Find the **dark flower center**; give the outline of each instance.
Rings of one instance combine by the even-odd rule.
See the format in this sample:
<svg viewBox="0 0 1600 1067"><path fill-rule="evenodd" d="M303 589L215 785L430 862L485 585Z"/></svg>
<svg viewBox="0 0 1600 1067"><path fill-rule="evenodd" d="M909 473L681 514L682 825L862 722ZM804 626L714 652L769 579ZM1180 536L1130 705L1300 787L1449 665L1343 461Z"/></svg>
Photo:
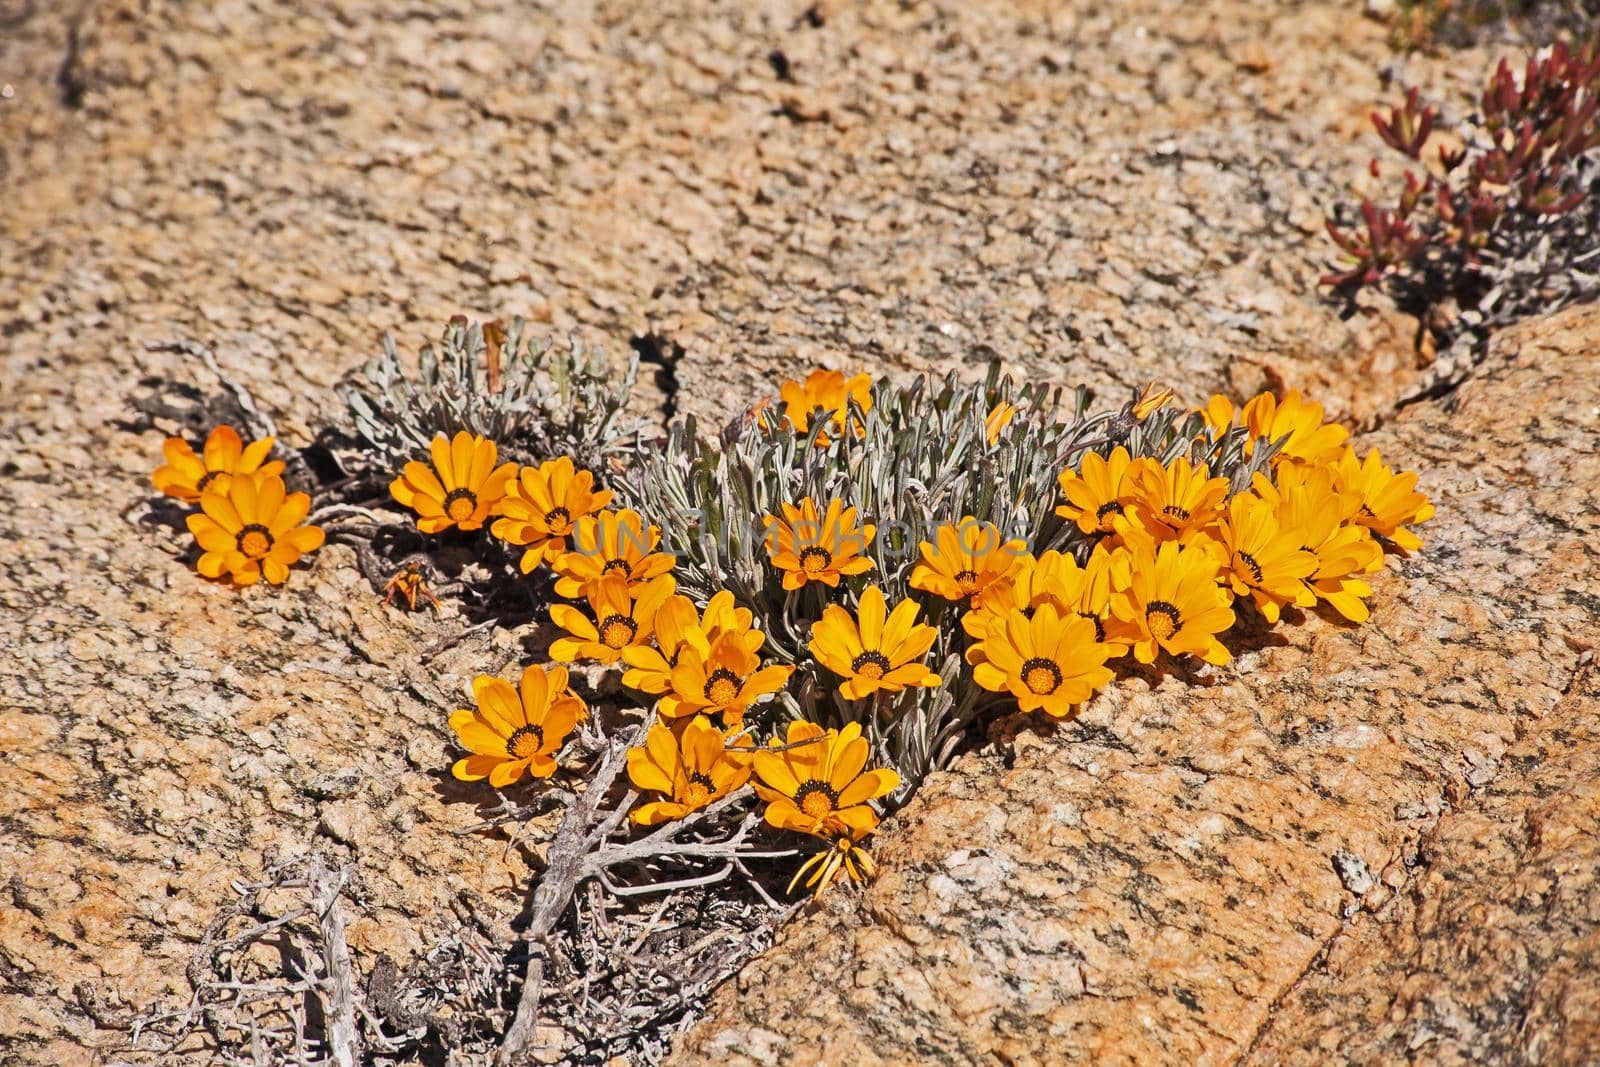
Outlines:
<svg viewBox="0 0 1600 1067"><path fill-rule="evenodd" d="M1175 505L1167 505L1162 510L1163 514L1170 518L1174 518L1181 522L1187 522L1190 518L1190 511L1179 506Z"/></svg>
<svg viewBox="0 0 1600 1067"><path fill-rule="evenodd" d="M703 688L704 697L713 705L725 705L737 698L744 679L726 667L718 667L709 677Z"/></svg>
<svg viewBox="0 0 1600 1067"><path fill-rule="evenodd" d="M689 773L683 801L689 808L694 809L704 806L715 792L715 787L711 778L703 772L698 772Z"/></svg>
<svg viewBox="0 0 1600 1067"><path fill-rule="evenodd" d="M506 741L506 752L513 759L526 759L534 755L544 746L544 736L542 727L535 725L526 725L516 730Z"/></svg>
<svg viewBox="0 0 1600 1067"><path fill-rule="evenodd" d="M269 529L262 524L252 523L242 527L236 536L236 543L239 551L252 560L258 560L265 557L274 545L274 539Z"/></svg>
<svg viewBox="0 0 1600 1067"><path fill-rule="evenodd" d="M478 498L470 489L458 488L449 492L444 499L443 508L447 516L454 522L461 522L471 517L478 506Z"/></svg>
<svg viewBox="0 0 1600 1067"><path fill-rule="evenodd" d="M1100 505L1096 512L1096 516L1102 529L1109 529L1108 517L1114 514L1119 515L1124 514L1124 508L1120 502L1113 500Z"/></svg>
<svg viewBox="0 0 1600 1067"><path fill-rule="evenodd" d="M1180 629L1182 622L1180 613L1175 606L1168 602L1159 600L1150 602L1146 610L1147 625L1151 633L1158 641L1168 639Z"/></svg>
<svg viewBox="0 0 1600 1067"><path fill-rule="evenodd" d="M833 561L832 555L828 550L818 546L809 546L800 552L798 558L802 568L807 574L816 574L827 568Z"/></svg>
<svg viewBox="0 0 1600 1067"><path fill-rule="evenodd" d="M976 573L971 570L961 570L954 575L954 580L964 594L974 594L977 590L978 586Z"/></svg>
<svg viewBox="0 0 1600 1067"><path fill-rule="evenodd" d="M1092 622L1095 628L1096 641L1104 643L1106 635L1104 622L1099 616L1089 612L1080 611L1076 613L1081 617L1087 619Z"/></svg>
<svg viewBox="0 0 1600 1067"><path fill-rule="evenodd" d="M851 666L853 673L869 679L880 679L890 670L890 662L881 652L869 650L862 653L853 659Z"/></svg>
<svg viewBox="0 0 1600 1067"><path fill-rule="evenodd" d="M1047 695L1054 692L1061 684L1063 676L1059 666L1052 660L1036 657L1023 662L1020 674L1021 679L1031 692L1037 695Z"/></svg>
<svg viewBox="0 0 1600 1067"><path fill-rule="evenodd" d="M1259 585L1263 577L1263 569L1252 555L1241 550L1236 553L1237 558L1244 565L1251 575L1254 583Z"/></svg>
<svg viewBox="0 0 1600 1067"><path fill-rule="evenodd" d="M552 529L569 524L571 517L567 508L558 506L546 513L544 517L545 524Z"/></svg>
<svg viewBox="0 0 1600 1067"><path fill-rule="evenodd" d="M622 559L614 559L606 561L602 569L602 574L610 573L619 570L625 572L629 572L629 565L627 561Z"/></svg>
<svg viewBox="0 0 1600 1067"><path fill-rule="evenodd" d="M807 779L796 791L794 799L797 806L807 817L819 819L837 809L838 793L826 783L815 779Z"/></svg>
<svg viewBox="0 0 1600 1067"><path fill-rule="evenodd" d="M196 484L196 491L203 493L210 484L224 472L222 471L208 471L205 475L198 480Z"/></svg>
<svg viewBox="0 0 1600 1067"><path fill-rule="evenodd" d="M602 641L608 648L619 649L629 645L638 633L638 624L630 617L613 613L601 620L598 629Z"/></svg>

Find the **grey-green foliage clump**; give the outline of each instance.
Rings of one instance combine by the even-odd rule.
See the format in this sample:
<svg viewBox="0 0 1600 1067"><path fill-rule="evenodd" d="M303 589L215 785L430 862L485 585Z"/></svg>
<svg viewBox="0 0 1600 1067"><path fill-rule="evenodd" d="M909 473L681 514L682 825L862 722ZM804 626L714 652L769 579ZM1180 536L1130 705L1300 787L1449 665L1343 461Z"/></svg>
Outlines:
<svg viewBox="0 0 1600 1067"><path fill-rule="evenodd" d="M1248 487L1253 471L1265 469L1274 449L1262 443L1246 461L1243 428L1212 434L1199 414L1166 407L1140 421L1134 413L1137 396L1121 407L1092 412L1088 391L1029 385L1018 387L994 365L981 384L926 376L901 387L878 381L870 410L849 409L865 433L840 432L822 417L802 436L781 420L782 409L736 420L714 438L702 437L692 417L670 426L663 449L640 458L612 484L627 503L663 527L681 591L701 602L727 588L769 636L762 656L798 667L784 705L789 715L828 725L861 720L877 754L903 776L902 800L929 771L952 758L968 725L982 712L1009 699L977 687L963 659L968 641L957 618L963 607L911 589L909 582L923 541L932 542L939 525L957 525L969 516L1023 542L1034 555L1055 549L1086 559L1093 542L1054 512L1061 498L1057 475L1092 450L1105 455L1118 445L1166 463L1183 454L1228 478L1234 491ZM940 633L926 660L944 681L939 688L914 688L855 703L837 695L838 680L807 652L811 626L831 601L856 611L859 591L870 583L880 585L890 605L914 596L922 606L918 621L934 625ZM879 530L867 552L874 569L833 589L814 583L786 592L764 545L764 517L809 496L823 509L836 496ZM986 418L1002 402L1020 409L991 444ZM824 429L832 440L825 448L815 443Z"/></svg>
<svg viewBox="0 0 1600 1067"><path fill-rule="evenodd" d="M583 465L594 465L607 455L628 454L637 448L643 424L622 414L637 375L638 360L635 354L618 380L600 349L585 351L575 336L564 346L525 338L525 323L519 318L502 335L495 325L476 325L457 318L447 325L439 342L422 347L415 378L403 369L392 336L383 336L383 351L340 387L358 435L370 445L375 458L392 470L424 454L436 433L450 436L464 429L493 439L504 457L528 464L567 454Z"/></svg>

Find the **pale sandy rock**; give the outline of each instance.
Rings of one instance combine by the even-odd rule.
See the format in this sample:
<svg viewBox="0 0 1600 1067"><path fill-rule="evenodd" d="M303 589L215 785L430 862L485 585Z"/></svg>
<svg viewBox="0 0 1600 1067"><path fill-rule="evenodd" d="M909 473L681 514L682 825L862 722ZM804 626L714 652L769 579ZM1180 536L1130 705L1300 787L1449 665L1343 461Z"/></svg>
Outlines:
<svg viewBox="0 0 1600 1067"><path fill-rule="evenodd" d="M479 635L446 648L461 615L404 617L379 605L339 545L318 552L285 589L234 595L195 578L178 516L147 485L164 434L129 403L140 392L220 388L188 358L145 349L150 339L198 339L273 413L287 447L304 447L340 410L331 388L392 330L409 352L453 314L527 317L625 353L630 339L655 331L678 365L641 383L637 411L727 417L805 365L977 371L996 355L1027 376L1115 390L1153 376L1198 399L1210 390L1300 384L1357 417L1386 411L1416 377L1415 324L1379 303L1345 320L1313 290L1328 253L1315 221L1373 152L1364 116L1382 95L1383 28L1352 18L1348 3L953 5L758 3L530 7L504 0L404 7L380 0L305 5L104 1L32 6L0 33L0 287L0 1061L82 1063L104 1042L70 992L89 980L117 1005L185 1002L184 962L234 880L316 847L357 868L366 908L348 927L358 959L413 953L437 933L441 904L468 892L502 925L517 911L538 846L456 835L492 798L450 780L447 717L477 672L513 669L526 634ZM932 909L930 926L832 903L872 959L841 986L869 1014L875 987L932 962L906 989L907 1020L936 1017L950 989L1004 969L1018 978L961 1011L1020 1062L1035 1031L1088 1039L1085 1004L1107 1025L1164 1026L1170 1052L1243 1047L1204 1028L1259 1020L1350 899L1330 859L1341 846L1374 871L1408 871L1418 834L1486 774L1486 790L1516 771L1509 718L1546 710L1578 653L1555 639L1577 609L1555 582L1581 573L1582 551L1455 541L1454 556L1424 555L1383 584L1379 624L1354 634L1323 623L1251 654L1252 673L1197 690L1177 679L1117 690L1060 740L1020 733L918 802L946 841L927 855L890 840L881 899ZM1478 455L1431 405L1407 416L1406 433L1437 416L1442 444L1399 454L1466 500ZM778 1012L693 1047L740 1047L760 1059L801 1039ZM1590 995L1574 956L1542 978L1540 1012L1579 1019ZM1414 644L1480 654L1437 685L1393 665ZM1483 61L1415 62L1410 74L1459 99ZM1219 963L1212 891L1182 880L1199 869L1227 882L1223 911L1243 917ZM1527 476L1481 504L1495 522L1527 521ZM1080 909L994 911L1011 887ZM1036 865L1031 849L1076 850L1082 870ZM1447 584L1451 567L1493 575L1490 593ZM1258 722L1238 706L1303 693ZM968 1047L931 1029L917 1053ZM1032 807L1005 808L996 790L1039 793ZM1514 574L1537 598L1494 600ZM1571 493L1542 503L1538 515L1571 516ZM1518 683L1483 691L1510 655ZM360 767L353 793L317 782ZM1329 1033L1365 1025L1353 1016L1317 1020ZM967 939L978 920L998 926L988 942Z"/></svg>

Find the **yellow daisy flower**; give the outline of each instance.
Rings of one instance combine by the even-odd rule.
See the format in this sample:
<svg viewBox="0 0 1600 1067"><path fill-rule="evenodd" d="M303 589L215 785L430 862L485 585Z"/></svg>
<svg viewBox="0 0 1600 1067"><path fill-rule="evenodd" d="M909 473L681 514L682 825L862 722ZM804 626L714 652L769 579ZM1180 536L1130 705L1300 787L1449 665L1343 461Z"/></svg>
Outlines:
<svg viewBox="0 0 1600 1067"><path fill-rule="evenodd" d="M772 827L814 834L866 834L876 827L880 818L867 802L892 792L900 783L900 776L891 769L864 770L870 751L859 724L849 723L841 730L826 730L809 721L790 722L784 742L772 741L770 750L755 752L753 788L767 805L763 816Z"/></svg>
<svg viewBox="0 0 1600 1067"><path fill-rule="evenodd" d="M909 599L901 601L889 613L882 589L872 584L862 592L858 611L859 620L839 605L828 605L821 619L812 625L809 649L821 664L845 679L839 688L846 700L861 700L878 691L898 692L909 686L931 687L941 685L941 679L921 662L937 636L935 627L915 623L919 605Z"/></svg>
<svg viewBox="0 0 1600 1067"><path fill-rule="evenodd" d="M1280 527L1273 506L1254 493L1240 493L1231 498L1218 529L1218 538L1228 555L1221 576L1237 596L1249 595L1268 622L1277 623L1283 606L1293 603L1306 608L1315 604L1315 596L1303 581L1316 571L1317 559L1313 554L1299 547L1299 539L1295 531L1285 531Z"/></svg>
<svg viewBox="0 0 1600 1067"><path fill-rule="evenodd" d="M1142 422L1158 411L1174 398L1173 389L1166 387L1159 387L1155 381L1151 381L1141 388L1140 395L1133 405L1132 412L1134 418Z"/></svg>
<svg viewBox="0 0 1600 1067"><path fill-rule="evenodd" d="M1127 449L1119 445L1106 457L1092 451L1085 454L1077 471L1065 470L1058 476L1058 482L1068 502L1055 508L1056 514L1075 523L1080 531L1087 535L1112 533L1114 517L1123 514L1128 503L1131 486L1127 477L1131 462Z"/></svg>
<svg viewBox="0 0 1600 1067"><path fill-rule="evenodd" d="M1096 640L1110 647L1111 658L1125 655L1136 637L1134 631L1115 616L1111 609L1111 598L1113 590L1113 552L1102 543L1096 545L1084 566L1063 578L1064 601L1067 608L1094 626Z"/></svg>
<svg viewBox="0 0 1600 1067"><path fill-rule="evenodd" d="M1041 710L1054 717L1066 717L1096 689L1110 682L1114 672L1104 666L1112 648L1097 640L1094 624L1049 602L1040 604L1031 616L1013 608L968 653L975 683L990 691L1012 693L1023 712Z"/></svg>
<svg viewBox="0 0 1600 1067"><path fill-rule="evenodd" d="M1131 630L1134 657L1141 663L1152 663L1159 648L1173 655L1191 653L1213 664L1226 664L1232 657L1216 636L1231 627L1235 617L1230 605L1231 594L1219 586L1217 557L1201 548L1185 548L1173 540L1158 545L1147 542L1119 549L1111 558L1114 589L1111 599L1112 613Z"/></svg>
<svg viewBox="0 0 1600 1067"><path fill-rule="evenodd" d="M1371 586L1354 575L1376 570L1382 566L1383 552L1368 529L1353 520L1361 505L1359 495L1342 492L1333 473L1329 468L1290 461L1275 468L1276 482L1260 472L1255 475L1253 491L1271 504L1280 527L1317 560L1315 570L1303 580L1309 590L1351 622L1364 622L1371 615L1364 599L1372 594Z"/></svg>
<svg viewBox="0 0 1600 1067"><path fill-rule="evenodd" d="M660 793L664 799L643 804L630 815L635 824L650 826L679 819L739 789L749 780L752 770L752 753L727 749L724 734L702 716L688 719L679 731L658 723L649 730L644 745L628 750L627 767L630 780L638 791Z"/></svg>
<svg viewBox="0 0 1600 1067"><path fill-rule="evenodd" d="M803 382L785 381L780 388L780 397L785 405L785 417L796 432L803 435L809 432L812 419L819 410L830 423L833 432L841 432L844 428L850 401L854 401L864 414L872 405L870 376L864 373L846 379L841 371L818 369L811 372ZM852 431L857 438L865 436L865 428L857 418L852 423ZM831 440L826 430L817 436L817 445L824 448Z"/></svg>
<svg viewBox="0 0 1600 1067"><path fill-rule="evenodd" d="M558 604L550 608L551 620L568 634L552 642L549 652L552 659L562 662L590 661L606 664L618 662L625 648L646 645L651 638L656 614L662 604L675 591L675 579L670 575L663 575L636 589L631 588L623 575L612 573L591 586L585 595L591 612L587 615L572 605Z"/></svg>
<svg viewBox="0 0 1600 1067"><path fill-rule="evenodd" d="M1081 571L1073 556L1052 550L1036 558L1030 555L1022 556L1018 567L1008 582L992 584L977 597L975 606L963 614L960 624L970 637L980 640L1013 610L1029 614L1043 603L1052 603L1059 609L1067 608L1071 590L1078 586Z"/></svg>
<svg viewBox="0 0 1600 1067"><path fill-rule="evenodd" d="M993 584L1011 581L1027 553L1023 542L1019 540L1004 541L997 527L989 523L981 523L971 516L964 516L958 525L941 525L936 531L937 549L927 541L920 542L921 560L913 569L909 585L952 601L966 600L975 607L980 595Z"/></svg>
<svg viewBox="0 0 1600 1067"><path fill-rule="evenodd" d="M568 672L565 667L530 665L522 673L519 690L497 677L479 676L472 683L478 710L460 709L451 714L449 722L463 746L473 754L455 762L451 773L462 781L479 781L487 777L494 788L504 788L520 779L524 771L536 778L549 778L558 767L554 757L575 725L588 714L582 699L570 691Z"/></svg>
<svg viewBox="0 0 1600 1067"><path fill-rule="evenodd" d="M630 586L637 586L671 571L677 559L673 556L655 551L661 540L661 529L654 525L646 527L641 517L630 508L617 511L607 510L578 519L573 531L569 550L555 557L551 565L559 577L555 584L556 594L571 598L582 596L588 588L606 574L622 573Z"/></svg>
<svg viewBox="0 0 1600 1067"><path fill-rule="evenodd" d="M524 466L509 484L491 531L494 536L513 545L527 547L520 561L521 572L528 573L547 559L554 559L566 550L568 538L581 518L595 514L610 503L613 495L610 490L594 490L594 474L587 470L576 470L571 459L564 456L533 467Z"/></svg>
<svg viewBox="0 0 1600 1067"><path fill-rule="evenodd" d="M1194 531L1203 530L1219 516L1228 492L1228 480L1221 477L1210 477L1207 465L1192 466L1185 457L1179 456L1169 465L1163 465L1151 459L1139 459L1130 465L1128 480L1129 517L1147 532L1161 540L1177 540Z"/></svg>
<svg viewBox="0 0 1600 1067"><path fill-rule="evenodd" d="M1271 442L1287 436L1287 441L1274 458L1292 458L1317 463L1330 463L1336 460L1349 432L1341 425L1323 422L1324 410L1321 405L1304 400L1298 390L1289 390L1280 402L1272 393L1264 392L1253 398L1237 413L1229 399L1219 395L1213 396L1202 413L1213 432L1220 433L1235 425L1243 425L1250 432L1243 451L1247 457L1253 454L1256 438Z"/></svg>
<svg viewBox="0 0 1600 1067"><path fill-rule="evenodd" d="M492 440L461 430L449 441L443 434L436 435L430 447L433 468L414 460L405 464L402 475L391 482L390 491L395 500L418 514L417 527L421 532L433 534L455 527L467 532L481 528L501 501L517 469L516 464L509 462L496 466L497 448Z"/></svg>
<svg viewBox="0 0 1600 1067"><path fill-rule="evenodd" d="M857 527L857 509L844 507L840 499L832 499L820 516L814 499L806 497L796 505L781 503L782 518L766 515L766 547L773 565L781 571L783 589L792 590L814 581L836 588L841 576L862 574L872 567L872 562L862 555L875 537L876 527L870 524Z"/></svg>
<svg viewBox="0 0 1600 1067"><path fill-rule="evenodd" d="M748 638L737 634L724 634L711 644L708 654L702 655L695 643L685 643L670 678L672 688L661 697L657 710L662 719L672 720L694 715L721 715L724 725L730 729L740 726L750 705L782 689L795 669L791 666L771 665L763 667Z"/></svg>
<svg viewBox="0 0 1600 1067"><path fill-rule="evenodd" d="M304 554L319 548L326 539L322 528L301 524L310 511L310 497L304 492L286 494L282 477L263 469L249 474L237 473L226 480L224 489L215 483L200 497L201 513L188 515L186 522L202 551L196 566L200 575L217 580L226 574L237 587L252 585L263 577L272 585L286 582L290 567Z"/></svg>
<svg viewBox="0 0 1600 1067"><path fill-rule="evenodd" d="M197 504L208 489L226 491L229 479L236 474L262 473L280 475L285 467L282 461L263 463L273 446L275 439L269 436L245 446L237 432L223 424L213 429L207 437L199 456L182 437L170 437L163 443L163 453L168 463L153 471L152 482L161 492L190 504Z"/></svg>
<svg viewBox="0 0 1600 1067"><path fill-rule="evenodd" d="M702 615L687 596L670 596L655 613L653 645L632 645L622 649L622 660L630 666L621 679L625 686L645 693L660 694L671 688L671 674L686 647L693 646L703 659L709 657L711 644L727 633L735 636L752 654L764 644L765 634L752 628L752 614L748 609L735 607L732 592L722 590L713 596Z"/></svg>
<svg viewBox="0 0 1600 1067"><path fill-rule="evenodd" d="M805 883L806 890L815 887L813 899L819 898L830 886L842 869L853 882L861 882L876 875L876 864L858 842L871 831L859 831L845 828L828 835L817 835L831 838L831 844L800 866L785 891L792 893L800 880L810 872L810 877Z"/></svg>
<svg viewBox="0 0 1600 1067"><path fill-rule="evenodd" d="M1403 550L1414 551L1422 547L1420 537L1404 527L1432 519L1436 509L1425 495L1415 491L1418 475L1414 472L1395 473L1384 463L1378 450L1372 450L1364 460L1358 460L1354 448L1346 447L1333 468L1338 485L1345 492L1359 497L1361 502L1353 518L1355 522L1386 538Z"/></svg>

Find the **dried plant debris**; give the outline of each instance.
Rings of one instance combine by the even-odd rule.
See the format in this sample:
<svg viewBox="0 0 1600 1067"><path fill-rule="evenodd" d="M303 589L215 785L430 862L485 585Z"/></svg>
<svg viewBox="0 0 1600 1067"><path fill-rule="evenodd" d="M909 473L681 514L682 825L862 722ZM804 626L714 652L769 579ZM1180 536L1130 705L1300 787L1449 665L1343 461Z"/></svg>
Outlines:
<svg viewBox="0 0 1600 1067"><path fill-rule="evenodd" d="M387 955L353 961L343 936L344 917L361 909L360 893L349 874L314 856L274 863L261 881L235 883L236 898L215 915L186 971L194 996L182 1009L133 1011L110 1003L94 983L80 983L75 992L81 1006L103 1029L125 1033L124 1040L103 1050L117 1063L154 1065L185 1059L257 1067L436 1062L489 1063L511 1019L516 1002L507 1000L528 957L506 919L488 902L463 893L438 920L445 933L403 968ZM770 943L771 932L787 910L770 906L754 893L724 886L688 888L637 900L613 897L596 884L572 904L565 922L542 937L538 950L547 963L540 1026L528 1051L537 1063L602 1064L620 1055L637 1064L661 1063L673 1036L690 1024L708 992Z"/></svg>
<svg viewBox="0 0 1600 1067"><path fill-rule="evenodd" d="M1402 170L1398 194L1390 205L1362 199L1353 218L1343 209L1328 221L1328 232L1340 251L1340 267L1323 281L1350 296L1363 287L1382 286L1426 322L1441 360L1423 390L1453 383L1464 373L1492 331L1529 315L1551 311L1600 295L1600 37L1572 46L1560 42L1528 59L1518 72L1503 58L1482 90L1477 113L1452 122L1413 87L1388 113L1371 116L1380 139L1411 163Z"/></svg>
<svg viewBox="0 0 1600 1067"><path fill-rule="evenodd" d="M638 357L633 354L619 379L601 351L585 351L575 336L564 347L527 338L525 322L517 318L507 330L494 323L474 324L458 317L447 325L438 344L423 346L415 377L406 372L391 336L383 338L383 351L338 389L371 462L390 470L427 453L435 436L466 430L495 441L508 457L529 463L565 455L591 462L606 456L628 454L636 447L643 426L623 413L638 372Z"/></svg>

